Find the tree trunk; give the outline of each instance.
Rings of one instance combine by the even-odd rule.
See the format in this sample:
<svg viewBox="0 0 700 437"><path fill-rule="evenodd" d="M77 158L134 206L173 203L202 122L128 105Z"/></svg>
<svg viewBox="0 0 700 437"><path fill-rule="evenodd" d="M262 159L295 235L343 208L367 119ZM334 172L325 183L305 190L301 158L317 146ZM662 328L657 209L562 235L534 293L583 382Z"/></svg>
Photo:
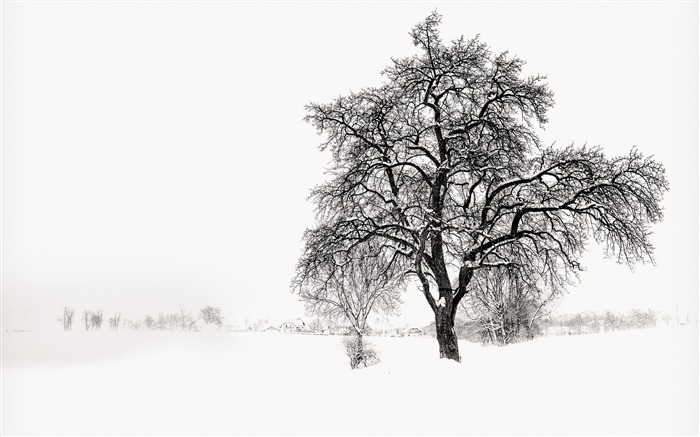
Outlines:
<svg viewBox="0 0 700 437"><path fill-rule="evenodd" d="M363 339L362 335L358 333L356 341L357 342L356 351L356 367L359 367L360 363L363 363L366 368L366 364L364 361Z"/></svg>
<svg viewBox="0 0 700 437"><path fill-rule="evenodd" d="M439 344L440 358L445 358L454 360L460 363L461 359L459 354L458 341L454 328L454 318L449 310L446 307L442 306L438 308L436 315L436 327L437 339Z"/></svg>

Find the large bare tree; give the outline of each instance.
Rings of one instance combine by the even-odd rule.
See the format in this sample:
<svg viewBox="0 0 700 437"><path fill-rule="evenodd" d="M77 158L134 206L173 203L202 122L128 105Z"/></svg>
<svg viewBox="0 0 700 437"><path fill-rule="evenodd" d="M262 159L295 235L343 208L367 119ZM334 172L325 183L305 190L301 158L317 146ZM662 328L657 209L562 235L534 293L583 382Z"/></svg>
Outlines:
<svg viewBox="0 0 700 437"><path fill-rule="evenodd" d="M547 111L553 104L553 96L543 76L525 76L522 71L524 61L506 52L495 54L477 38L443 42L438 30L441 17L435 12L411 30L410 36L419 53L413 56L394 59L384 71L385 83L337 98L329 103L307 105L307 119L325 138L320 148L332 152L331 179L311 191L318 210L317 225L305 233L306 248L301 263L346 252L367 244L382 245L408 273L414 275L435 317L440 356L460 361L457 339L453 326L457 307L468 291L472 279L488 269L509 267L523 270L522 276L555 282L581 268L578 261L590 236L606 246L609 254L628 264L653 259L649 225L662 219L661 201L668 186L663 165L633 149L625 156L607 158L601 149L583 146L543 147L536 131L547 122Z"/></svg>

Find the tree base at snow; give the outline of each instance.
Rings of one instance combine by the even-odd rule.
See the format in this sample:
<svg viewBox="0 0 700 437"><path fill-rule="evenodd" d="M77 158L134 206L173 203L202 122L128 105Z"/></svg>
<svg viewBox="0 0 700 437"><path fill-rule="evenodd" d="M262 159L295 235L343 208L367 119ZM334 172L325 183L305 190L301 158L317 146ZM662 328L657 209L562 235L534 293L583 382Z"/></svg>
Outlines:
<svg viewBox="0 0 700 437"><path fill-rule="evenodd" d="M350 360L350 365L353 370L361 366L366 367L376 364L380 361L379 356L373 345L364 341L362 336L356 335L351 336L347 336L343 338L343 343L346 354Z"/></svg>

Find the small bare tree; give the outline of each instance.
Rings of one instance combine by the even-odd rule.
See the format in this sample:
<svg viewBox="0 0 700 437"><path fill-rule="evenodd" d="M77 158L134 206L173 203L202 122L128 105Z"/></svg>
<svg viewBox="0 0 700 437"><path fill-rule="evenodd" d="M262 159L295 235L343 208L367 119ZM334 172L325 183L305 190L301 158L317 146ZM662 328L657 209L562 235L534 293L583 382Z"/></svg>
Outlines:
<svg viewBox="0 0 700 437"><path fill-rule="evenodd" d="M166 315L166 325L169 330L174 330L177 328L179 319L178 313L173 313Z"/></svg>
<svg viewBox="0 0 700 437"><path fill-rule="evenodd" d="M665 325L665 326L669 326L671 320L671 316L667 313L662 313L661 316L660 316Z"/></svg>
<svg viewBox="0 0 700 437"><path fill-rule="evenodd" d="M91 320L92 312L89 310L84 309L82 315L82 319L84 323L85 330L87 331L90 329L91 325Z"/></svg>
<svg viewBox="0 0 700 437"><path fill-rule="evenodd" d="M251 328L255 331L260 331L264 330L268 325L269 327L269 320L265 318L261 318L263 319L256 319Z"/></svg>
<svg viewBox="0 0 700 437"><path fill-rule="evenodd" d="M74 314L74 308L64 307L64 310L63 315L61 319L58 319L62 322L64 331L70 331L72 330L72 326Z"/></svg>
<svg viewBox="0 0 700 437"><path fill-rule="evenodd" d="M109 326L110 330L115 330L119 327L121 319L121 313L117 313L109 319Z"/></svg>
<svg viewBox="0 0 700 437"><path fill-rule="evenodd" d="M97 330L100 330L103 320L103 313L102 309L94 312L93 311L90 315L90 325L93 329Z"/></svg>
<svg viewBox="0 0 700 437"><path fill-rule="evenodd" d="M365 245L343 253L345 256L336 257L332 256L326 258L321 262L300 263L297 267L297 275L293 284L306 306L308 312L329 319L340 319L348 322L356 335L351 350L351 367L355 368L361 363L367 364L363 339L367 326L367 319L372 312L395 313L401 303L400 296L404 283L402 274L397 273L398 266L395 258L388 258L381 246ZM372 358L376 358L376 354L372 351Z"/></svg>
<svg viewBox="0 0 700 437"><path fill-rule="evenodd" d="M322 321L321 318L316 317L309 322L309 327L312 332L320 333L320 332L324 331L324 326Z"/></svg>
<svg viewBox="0 0 700 437"><path fill-rule="evenodd" d="M153 327L153 329L162 330L168 329L167 328L167 320L166 316L162 313L159 313L158 318L154 320Z"/></svg>
<svg viewBox="0 0 700 437"><path fill-rule="evenodd" d="M153 328L155 321L153 317L149 315L147 315L144 319L144 323L147 329L150 330Z"/></svg>
<svg viewBox="0 0 700 437"><path fill-rule="evenodd" d="M221 309L214 307L210 306L206 306L200 310L200 316L205 324L215 324L220 327L223 325L223 318ZM246 317L246 325L248 325L248 320ZM245 327L248 328L248 326Z"/></svg>
<svg viewBox="0 0 700 437"><path fill-rule="evenodd" d="M196 320L188 313L184 307L181 307L179 314L176 314L177 320L177 326L182 330L194 330L196 327Z"/></svg>

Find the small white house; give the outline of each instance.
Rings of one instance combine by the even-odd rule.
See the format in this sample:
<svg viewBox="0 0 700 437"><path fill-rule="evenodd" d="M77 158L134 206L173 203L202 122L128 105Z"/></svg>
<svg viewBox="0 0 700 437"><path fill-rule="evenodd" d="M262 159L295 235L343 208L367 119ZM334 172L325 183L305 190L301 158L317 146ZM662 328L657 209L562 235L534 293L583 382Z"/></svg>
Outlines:
<svg viewBox="0 0 700 437"><path fill-rule="evenodd" d="M402 336L405 337L421 336L424 335L423 331L418 328L414 327L406 330L402 333Z"/></svg>
<svg viewBox="0 0 700 437"><path fill-rule="evenodd" d="M302 331L302 328L296 324L292 322L286 322L282 324L281 324L279 328L279 331L286 333L297 333Z"/></svg>

